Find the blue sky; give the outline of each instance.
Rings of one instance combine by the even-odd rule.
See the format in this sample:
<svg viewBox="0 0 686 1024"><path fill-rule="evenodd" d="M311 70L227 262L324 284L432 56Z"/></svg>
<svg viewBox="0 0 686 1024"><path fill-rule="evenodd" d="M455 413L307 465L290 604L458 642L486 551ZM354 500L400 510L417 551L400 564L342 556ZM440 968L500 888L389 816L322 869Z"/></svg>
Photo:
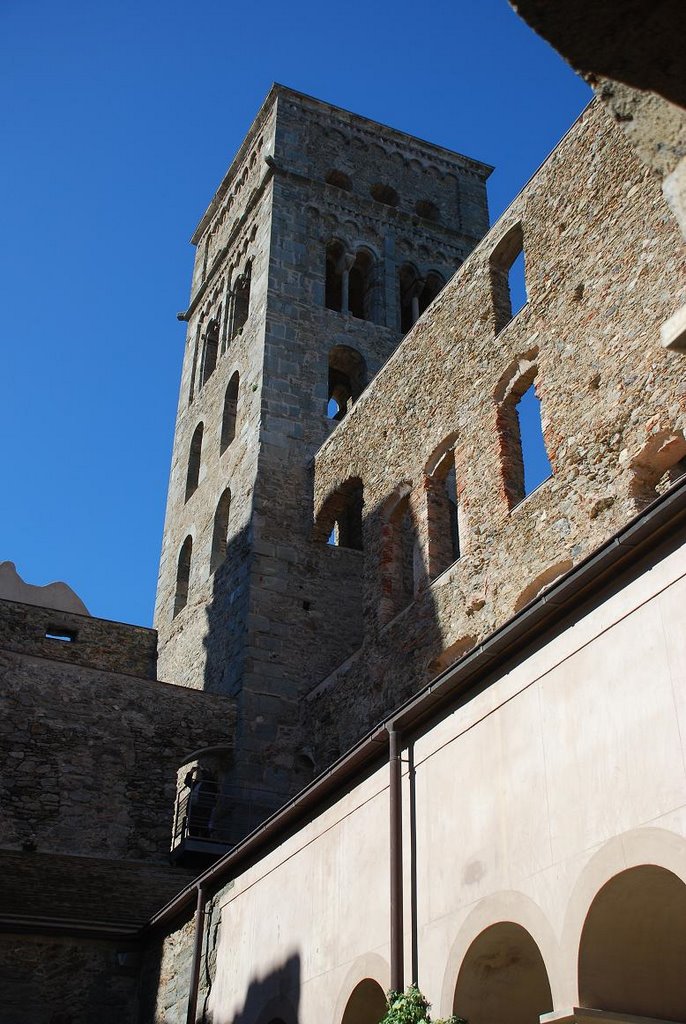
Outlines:
<svg viewBox="0 0 686 1024"><path fill-rule="evenodd" d="M61 578L70 583L96 616L151 624L184 333L174 314L186 305L194 252L187 241L271 84L277 81L497 166L489 187L492 219L500 214L591 98L588 88L519 19L504 0L471 0L460 3L324 4L300 0L256 4L147 0L100 4L78 0L4 0L0 8L0 76L4 96L0 180L3 199L0 275L3 295L3 497L0 507L0 559L13 560L26 581L42 584Z"/></svg>

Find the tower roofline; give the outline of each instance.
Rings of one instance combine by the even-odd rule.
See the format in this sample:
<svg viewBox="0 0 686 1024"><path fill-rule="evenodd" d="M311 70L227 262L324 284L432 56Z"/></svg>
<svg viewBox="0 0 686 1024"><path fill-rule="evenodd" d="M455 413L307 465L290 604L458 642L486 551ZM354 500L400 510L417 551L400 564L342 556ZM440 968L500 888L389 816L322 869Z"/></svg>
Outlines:
<svg viewBox="0 0 686 1024"><path fill-rule="evenodd" d="M226 193L237 169L276 101L281 97L288 97L303 101L309 106L338 116L358 126L371 126L388 137L411 142L451 163L475 173L484 181L488 178L494 169L493 165L476 160L461 153L428 141L378 121L373 120L289 87L275 82L270 88L241 145L197 226L191 238L191 243L196 245L202 236L217 207Z"/></svg>

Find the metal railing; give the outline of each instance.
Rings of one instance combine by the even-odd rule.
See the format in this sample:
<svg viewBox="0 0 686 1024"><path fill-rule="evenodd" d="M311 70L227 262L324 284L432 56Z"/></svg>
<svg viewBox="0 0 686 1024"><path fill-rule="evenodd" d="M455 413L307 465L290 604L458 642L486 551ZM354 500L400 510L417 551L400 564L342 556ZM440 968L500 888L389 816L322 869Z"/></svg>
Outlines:
<svg viewBox="0 0 686 1024"><path fill-rule="evenodd" d="M214 820L219 802L220 790L219 783L212 780L195 781L191 786L185 786L178 791L175 806L172 839L172 852L182 846L188 846L189 839L199 847L203 844L229 844L229 830L216 824Z"/></svg>

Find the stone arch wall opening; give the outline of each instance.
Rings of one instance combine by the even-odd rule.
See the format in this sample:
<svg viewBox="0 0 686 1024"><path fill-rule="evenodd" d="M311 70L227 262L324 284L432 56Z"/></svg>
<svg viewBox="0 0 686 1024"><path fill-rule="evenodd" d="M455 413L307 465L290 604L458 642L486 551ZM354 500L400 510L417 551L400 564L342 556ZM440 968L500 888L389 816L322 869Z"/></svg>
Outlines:
<svg viewBox="0 0 686 1024"><path fill-rule="evenodd" d="M444 279L436 271L431 271L426 277L422 288L419 294L418 299L419 315L421 316L438 295L444 286Z"/></svg>
<svg viewBox="0 0 686 1024"><path fill-rule="evenodd" d="M364 500L363 483L359 477L351 477L326 499L316 520L313 532L313 540L331 545L363 551L363 531L362 527Z"/></svg>
<svg viewBox="0 0 686 1024"><path fill-rule="evenodd" d="M421 280L417 270L412 264L406 263L399 268L398 277L400 300L400 310L401 330L404 335L409 331L418 318L419 314L419 290L421 286Z"/></svg>
<svg viewBox="0 0 686 1024"><path fill-rule="evenodd" d="M377 320L378 312L376 308L376 262L371 252L366 249L358 249L348 275L348 312L354 317L369 321Z"/></svg>
<svg viewBox="0 0 686 1024"><path fill-rule="evenodd" d="M628 869L615 876L602 887L592 902L583 927L579 950L579 999L582 1006L639 1016L686 1022L686 986L684 968L686 961L686 884L672 872L659 866L648 864Z"/></svg>
<svg viewBox="0 0 686 1024"><path fill-rule="evenodd" d="M188 599L193 545L192 538L189 534L184 541L180 551L177 566L175 595L173 615L174 617L186 606Z"/></svg>
<svg viewBox="0 0 686 1024"><path fill-rule="evenodd" d="M186 478L185 501L188 501L191 496L198 487L201 464L204 425L201 421L197 426L193 434L189 450L189 455Z"/></svg>
<svg viewBox="0 0 686 1024"><path fill-rule="evenodd" d="M335 169L331 169L326 176L326 183L347 191L351 191L352 187L352 181L349 175L342 171Z"/></svg>
<svg viewBox="0 0 686 1024"><path fill-rule="evenodd" d="M506 326L527 302L522 224L518 223L508 230L492 252L489 263L490 269L491 293L494 315L495 331L496 335Z"/></svg>
<svg viewBox="0 0 686 1024"><path fill-rule="evenodd" d="M359 351L349 346L338 345L332 348L329 353L328 368L328 398L327 415L336 420L342 420L349 410L349 405L357 401L366 383L366 362Z"/></svg>
<svg viewBox="0 0 686 1024"><path fill-rule="evenodd" d="M416 525L411 505L409 488L401 488L387 503L383 514L382 533L382 565L380 619L382 623L388 622L413 602L421 574L421 557L418 546Z"/></svg>
<svg viewBox="0 0 686 1024"><path fill-rule="evenodd" d="M686 441L681 431L663 430L653 435L644 446L640 453L632 461L630 466L632 474L630 492L637 510L641 511L686 473Z"/></svg>
<svg viewBox="0 0 686 1024"><path fill-rule="evenodd" d="M452 1012L476 1024L537 1024L540 1015L553 1010L552 996L547 971L538 946L528 931L514 922L500 922L485 929L471 944L459 971Z"/></svg>
<svg viewBox="0 0 686 1024"><path fill-rule="evenodd" d="M216 509L214 518L210 565L210 573L214 573L226 559L231 496L231 489L227 487L221 495Z"/></svg>
<svg viewBox="0 0 686 1024"><path fill-rule="evenodd" d="M360 982L355 988L349 998L344 1011L341 1024L379 1024L386 1012L386 999L382 988L375 980L368 978Z"/></svg>
<svg viewBox="0 0 686 1024"><path fill-rule="evenodd" d="M399 201L399 196L396 190L390 185L383 183L378 183L371 186L370 191L370 195L378 202L394 207L398 205Z"/></svg>
<svg viewBox="0 0 686 1024"><path fill-rule="evenodd" d="M454 445L456 435L451 435L438 449L438 455L431 459L432 466L428 467L425 484L427 500L428 578L433 580L461 556L460 519Z"/></svg>
<svg viewBox="0 0 686 1024"><path fill-rule="evenodd" d="M216 367L218 354L219 340L219 320L213 319L208 325L205 335L204 341L201 372L201 385L204 385L209 379Z"/></svg>
<svg viewBox="0 0 686 1024"><path fill-rule="evenodd" d="M345 247L339 240L331 240L326 247L325 302L326 308L339 312L343 311L343 282Z"/></svg>
<svg viewBox="0 0 686 1024"><path fill-rule="evenodd" d="M503 486L510 510L521 501L553 473L547 453L544 436L540 402L534 383L538 370L535 350L514 361L503 376L496 390L497 413L496 422L500 449Z"/></svg>
<svg viewBox="0 0 686 1024"><path fill-rule="evenodd" d="M233 374L230 380L225 393L220 440L220 455L224 452L234 439L236 432L236 426L238 399L239 383L239 374L237 370Z"/></svg>
<svg viewBox="0 0 686 1024"><path fill-rule="evenodd" d="M237 280L234 288L233 311L233 323L232 336L236 336L246 324L250 311L252 265L249 261L244 272Z"/></svg>
<svg viewBox="0 0 686 1024"><path fill-rule="evenodd" d="M196 337L191 368L188 403L189 405L193 402L195 391L195 384L197 372L197 367L199 351L199 338Z"/></svg>

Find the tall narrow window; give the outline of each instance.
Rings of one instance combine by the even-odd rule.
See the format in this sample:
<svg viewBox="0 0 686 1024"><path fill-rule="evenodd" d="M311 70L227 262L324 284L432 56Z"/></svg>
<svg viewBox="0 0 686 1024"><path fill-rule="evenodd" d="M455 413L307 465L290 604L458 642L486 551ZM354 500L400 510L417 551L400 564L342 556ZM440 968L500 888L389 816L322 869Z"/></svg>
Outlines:
<svg viewBox="0 0 686 1024"><path fill-rule="evenodd" d="M232 334L234 335L241 331L248 319L250 308L251 278L251 265L249 262L245 271L238 279L235 286L234 301L233 324Z"/></svg>
<svg viewBox="0 0 686 1024"><path fill-rule="evenodd" d="M191 368L191 372L188 404L190 405L194 398L198 356L199 350L199 339L196 338L192 363Z"/></svg>
<svg viewBox="0 0 686 1024"><path fill-rule="evenodd" d="M522 500L552 473L543 435L540 403L534 387L534 380L537 374L534 350L510 365L497 388L495 396L498 404L497 425L500 447L504 489L510 509Z"/></svg>
<svg viewBox="0 0 686 1024"><path fill-rule="evenodd" d="M382 622L388 622L414 600L417 580L419 576L419 564L420 557L417 542L415 525L410 503L409 491L400 495L396 494L387 504L383 519L382 566L382 592L380 616Z"/></svg>
<svg viewBox="0 0 686 1024"><path fill-rule="evenodd" d="M398 277L400 297L401 330L404 335L409 331L418 318L419 314L419 291L421 282L416 268L410 264L405 264L400 267Z"/></svg>
<svg viewBox="0 0 686 1024"><path fill-rule="evenodd" d="M201 462L202 446L204 426L202 422L197 425L192 438L189 453L186 481L185 500L186 502L198 487Z"/></svg>
<svg viewBox="0 0 686 1024"><path fill-rule="evenodd" d="M343 270L344 246L340 241L334 240L327 245L326 252L325 303L326 308L339 312L343 311Z"/></svg>
<svg viewBox="0 0 686 1024"><path fill-rule="evenodd" d="M175 597L173 615L175 616L186 606L188 599L190 577L192 556L192 537L188 535L183 544L179 555L177 569Z"/></svg>
<svg viewBox="0 0 686 1024"><path fill-rule="evenodd" d="M455 434L439 447L437 454L432 457L431 465L427 465L427 521L429 576L432 580L460 557L460 530L454 446Z"/></svg>
<svg viewBox="0 0 686 1024"><path fill-rule="evenodd" d="M491 291L494 313L495 332L499 333L527 302L527 297L524 274L523 232L521 224L516 224L508 231L495 248L490 258Z"/></svg>
<svg viewBox="0 0 686 1024"><path fill-rule="evenodd" d="M354 262L349 271L349 282L348 311L355 317L366 320L376 320L378 315L376 310L375 293L375 262L371 253L365 249L361 249L356 253Z"/></svg>
<svg viewBox="0 0 686 1024"><path fill-rule="evenodd" d="M217 361L219 340L219 325L217 320L213 319L208 325L205 335L203 353L201 375L201 382L204 385L215 370Z"/></svg>
<svg viewBox="0 0 686 1024"><path fill-rule="evenodd" d="M336 346L330 350L329 357L328 400L327 413L331 419L342 420L349 410L349 406L357 400L366 383L366 364L360 353L354 348L347 346Z"/></svg>
<svg viewBox="0 0 686 1024"><path fill-rule="evenodd" d="M227 550L228 531L231 497L230 489L228 487L222 494L217 506L214 519L210 566L210 572L214 573L219 566L225 561Z"/></svg>
<svg viewBox="0 0 686 1024"><path fill-rule="evenodd" d="M220 441L220 454L222 454L234 439L236 431L236 424L239 382L239 374L236 370L231 378L225 394Z"/></svg>
<svg viewBox="0 0 686 1024"><path fill-rule="evenodd" d="M428 273L418 297L419 315L421 316L431 303L438 295L442 289L444 284L443 278L437 273L433 271Z"/></svg>

